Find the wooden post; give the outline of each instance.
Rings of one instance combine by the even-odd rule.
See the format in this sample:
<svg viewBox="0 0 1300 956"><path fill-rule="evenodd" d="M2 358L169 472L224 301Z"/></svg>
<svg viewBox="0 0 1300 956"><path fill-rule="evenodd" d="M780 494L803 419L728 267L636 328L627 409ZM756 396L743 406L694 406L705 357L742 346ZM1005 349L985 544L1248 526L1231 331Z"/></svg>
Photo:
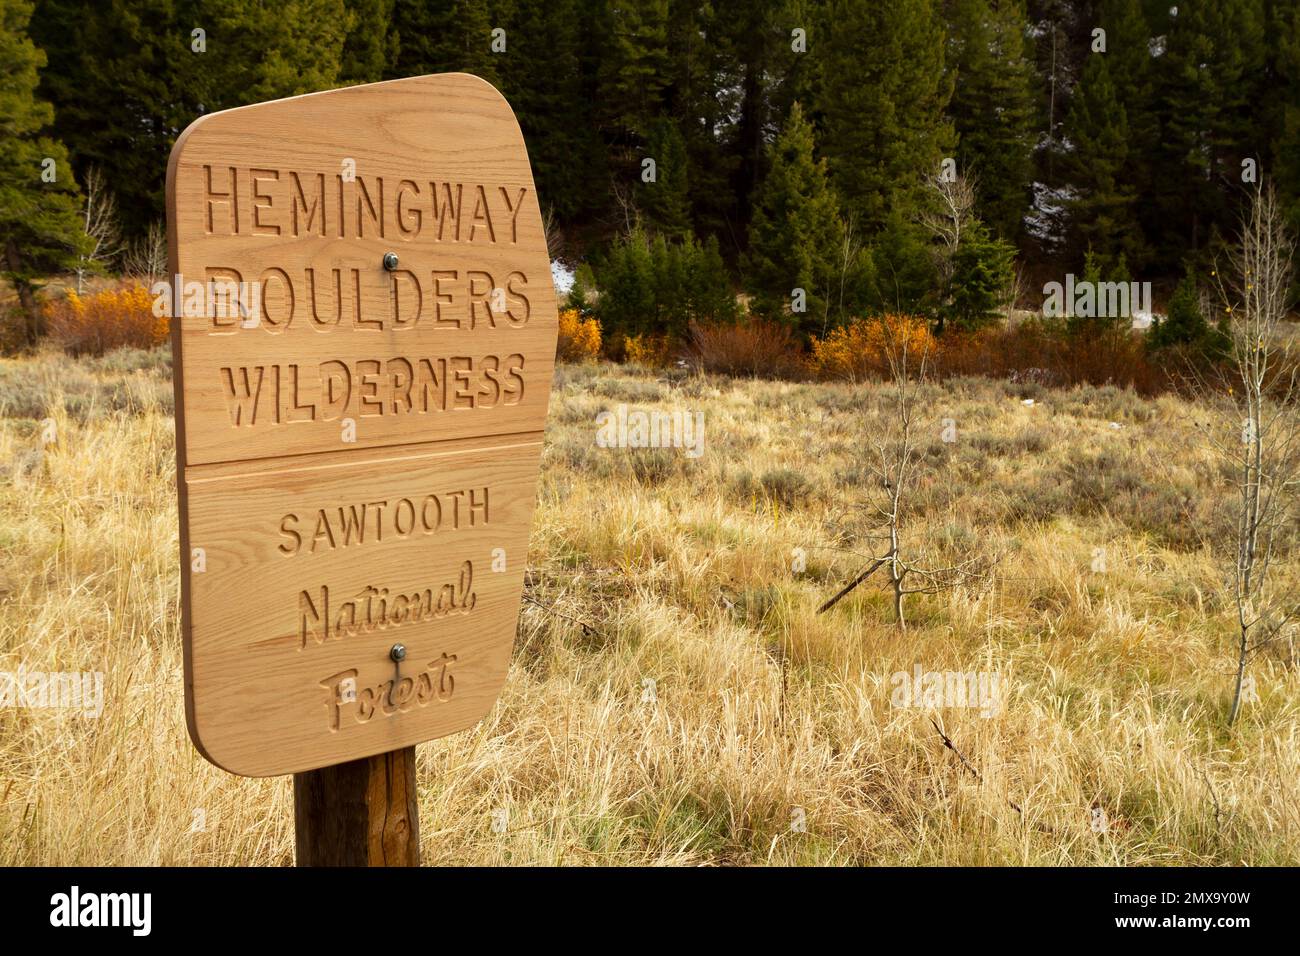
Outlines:
<svg viewBox="0 0 1300 956"><path fill-rule="evenodd" d="M298 866L419 866L419 842L414 745L393 751L294 775L296 854Z"/></svg>

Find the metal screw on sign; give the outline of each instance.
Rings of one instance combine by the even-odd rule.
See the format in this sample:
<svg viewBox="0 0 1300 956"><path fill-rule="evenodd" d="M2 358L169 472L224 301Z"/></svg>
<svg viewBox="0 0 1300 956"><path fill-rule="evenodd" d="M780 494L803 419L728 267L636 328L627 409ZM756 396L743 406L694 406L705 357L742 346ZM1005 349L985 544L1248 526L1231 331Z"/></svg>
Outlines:
<svg viewBox="0 0 1300 956"><path fill-rule="evenodd" d="M393 252L387 252L384 256L382 262L384 269L391 272L397 268L399 260L397 254Z"/></svg>

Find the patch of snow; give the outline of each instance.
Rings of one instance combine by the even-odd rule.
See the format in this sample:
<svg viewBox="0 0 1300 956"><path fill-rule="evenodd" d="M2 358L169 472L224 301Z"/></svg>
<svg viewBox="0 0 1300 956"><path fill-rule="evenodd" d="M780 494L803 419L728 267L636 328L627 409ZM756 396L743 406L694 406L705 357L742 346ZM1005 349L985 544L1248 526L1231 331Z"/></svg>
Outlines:
<svg viewBox="0 0 1300 956"><path fill-rule="evenodd" d="M1069 204L1077 196L1077 192L1070 186L1055 188L1036 181L1032 184L1033 202L1031 210L1024 218L1025 230L1049 252L1061 251L1066 233L1066 211Z"/></svg>
<svg viewBox="0 0 1300 956"><path fill-rule="evenodd" d="M567 296L572 289L574 284L575 273L574 269L558 259L551 262L551 272L553 283L557 296L562 297Z"/></svg>

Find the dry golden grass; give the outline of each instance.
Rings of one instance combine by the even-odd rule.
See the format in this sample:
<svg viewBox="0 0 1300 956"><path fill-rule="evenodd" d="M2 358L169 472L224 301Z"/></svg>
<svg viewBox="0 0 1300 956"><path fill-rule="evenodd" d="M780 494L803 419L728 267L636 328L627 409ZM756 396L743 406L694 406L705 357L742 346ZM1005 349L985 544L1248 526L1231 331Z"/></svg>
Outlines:
<svg viewBox="0 0 1300 956"><path fill-rule="evenodd" d="M1300 844L1300 749L1295 651L1284 648L1254 665L1259 697L1229 734L1230 627L1217 555L1205 542L1223 523L1226 481L1187 436L1194 410L1170 397L1147 403L1117 389L1021 390L1001 383L967 379L925 391L926 415L934 424L907 539L946 559L980 553L1000 560L988 588L913 600L908 632L894 630L885 594L865 587L821 617L815 608L864 565L863 506L872 496L862 452L882 422L880 386L791 385L586 366L557 373L530 556L529 597L521 618L513 668L497 708L474 730L418 748L423 858L429 864L1295 864ZM58 710L0 708L0 864L289 864L293 861L290 781L237 779L204 763L186 739L182 695L172 423L165 356L123 353L80 363L54 355L0 363L0 670L103 671L106 706L98 721ZM706 454L595 448L595 413L621 402L640 408L704 410ZM998 672L1008 687L1000 713L891 707L891 673L923 669ZM977 781L941 743L932 715L983 778ZM39 421L55 418L59 443L40 456ZM939 441L939 419L955 419L957 442ZM807 549L807 570L791 571L794 548ZM492 811L508 811L506 832L492 832ZM1105 832L1092 829L1093 807L1105 811ZM1105 548L1105 572L1092 571L1097 548ZM1279 570L1296 580L1295 554Z"/></svg>

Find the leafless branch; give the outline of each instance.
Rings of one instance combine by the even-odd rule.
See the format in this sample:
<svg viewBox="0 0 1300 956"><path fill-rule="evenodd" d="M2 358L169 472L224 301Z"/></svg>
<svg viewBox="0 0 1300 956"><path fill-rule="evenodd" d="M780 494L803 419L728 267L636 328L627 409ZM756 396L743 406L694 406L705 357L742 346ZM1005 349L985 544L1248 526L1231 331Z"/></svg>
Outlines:
<svg viewBox="0 0 1300 956"><path fill-rule="evenodd" d="M85 197L82 213L82 228L87 240L87 251L79 257L75 270L78 295L83 291L85 277L90 274L102 272L105 266L121 249L116 200L108 186L107 177L99 167L91 167L87 170L84 186Z"/></svg>
<svg viewBox="0 0 1300 956"><path fill-rule="evenodd" d="M150 223L146 236L128 245L123 256L123 271L125 275L136 279L149 286L165 277L167 270L167 244L165 227L162 222Z"/></svg>
<svg viewBox="0 0 1300 956"><path fill-rule="evenodd" d="M1273 587L1271 568L1283 535L1294 534L1293 516L1300 479L1300 379L1292 338L1282 329L1288 312L1295 248L1285 228L1283 214L1271 186L1257 190L1242 221L1238 245L1217 263L1213 274L1222 323L1231 343L1227 367L1191 376L1192 392L1217 419L1199 428L1206 442L1235 472L1235 536L1231 578L1236 611L1237 654L1234 689L1228 722L1231 727L1240 713L1247 662L1295 613Z"/></svg>

